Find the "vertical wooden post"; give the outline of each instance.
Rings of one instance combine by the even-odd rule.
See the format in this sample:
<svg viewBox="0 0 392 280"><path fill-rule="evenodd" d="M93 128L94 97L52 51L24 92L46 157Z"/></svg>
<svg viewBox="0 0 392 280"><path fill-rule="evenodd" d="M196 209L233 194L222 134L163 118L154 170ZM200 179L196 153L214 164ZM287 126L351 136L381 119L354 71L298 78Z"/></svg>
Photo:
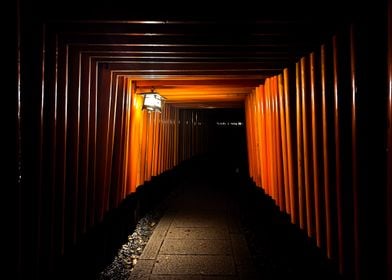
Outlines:
<svg viewBox="0 0 392 280"><path fill-rule="evenodd" d="M125 116L125 109L126 87L124 83L124 76L115 75L116 79L116 86L118 95L117 100L115 119L115 123L113 131L114 132L113 139L112 166L113 164L112 171L111 181L113 185L111 191L110 208L116 207L120 204L124 187L123 174L124 159L125 135L125 128L124 124Z"/></svg>
<svg viewBox="0 0 392 280"><path fill-rule="evenodd" d="M81 174L80 183L81 195L80 193L82 203L81 208L81 212L79 215L81 231L83 233L85 233L87 229L87 218L89 190L89 171L90 167L89 156L90 128L90 108L91 104L90 91L88 87L90 80L90 72L89 61L88 56L80 54L81 66L80 73L79 71L78 86L81 91L81 112L80 121L81 119L80 130L81 135L80 138L80 149L81 153L80 164Z"/></svg>
<svg viewBox="0 0 392 280"><path fill-rule="evenodd" d="M169 160L170 158L170 164L168 169L173 167L174 165L174 121L173 123L174 117L174 107L171 107L170 114L169 127L170 125L170 155Z"/></svg>
<svg viewBox="0 0 392 280"><path fill-rule="evenodd" d="M286 68L283 73L284 84L285 114L285 122L287 142L287 156L288 178L289 184L290 206L291 222L293 223L297 222L297 212L295 208L295 189L293 164L292 153L292 144L290 116L289 88L288 84L289 82L288 69Z"/></svg>
<svg viewBox="0 0 392 280"><path fill-rule="evenodd" d="M276 174L276 163L274 142L275 136L273 122L273 108L271 92L272 90L271 79L266 79L266 91L267 105L267 109L268 141L269 163L269 171L271 180L269 188L271 197L276 201Z"/></svg>
<svg viewBox="0 0 392 280"><path fill-rule="evenodd" d="M271 158L270 137L271 137L270 130L270 114L269 99L268 95L269 91L269 88L268 79L267 79L264 84L264 92L265 124L266 148L266 158L268 163L266 171L268 175L268 179L267 183L265 187L266 193L271 196L272 182L272 178L273 176L271 168L272 165L270 163L272 159Z"/></svg>
<svg viewBox="0 0 392 280"><path fill-rule="evenodd" d="M142 142L142 132L143 112L141 111L142 107L140 103L142 98L142 97L136 94L135 86L134 82L130 81L129 84L131 104L130 105L130 123L129 152L130 160L129 164L130 180L128 192L135 192L138 184L140 176L140 164L142 159L141 154L141 149L140 149Z"/></svg>
<svg viewBox="0 0 392 280"><path fill-rule="evenodd" d="M158 138L158 142L157 157L157 171L158 173L162 173L162 162L163 144L162 138L163 132L163 112L160 113L158 120L158 126L159 126L157 138Z"/></svg>
<svg viewBox="0 0 392 280"><path fill-rule="evenodd" d="M107 159L108 161L106 169L107 169L107 196L105 204L106 204L106 210L109 210L111 208L110 201L110 197L112 192L114 191L110 188L114 187L111 182L112 182L113 170L113 164L112 160L114 151L114 146L116 131L117 122L116 117L118 113L118 101L119 89L118 82L119 84L118 76L114 77L114 73L111 71L110 87L111 89L110 93L113 97L111 101L111 113L109 114L108 141L108 147L107 152L108 156Z"/></svg>
<svg viewBox="0 0 392 280"><path fill-rule="evenodd" d="M387 131L387 144L388 142L387 151L387 170L392 170L392 15L392 0L389 0L388 3L388 43L388 82L389 86L388 90L387 111L388 124ZM392 223L390 222L392 219L392 172L387 172L388 176L387 181L387 222L387 233L388 231L387 250L388 254L387 258L387 262L388 274L387 279L392 279Z"/></svg>
<svg viewBox="0 0 392 280"><path fill-rule="evenodd" d="M251 146L252 144L250 134L251 119L250 118L250 104L249 106L250 100L250 96L249 94L246 98L245 103L245 116L246 126L247 146L247 151L249 167L249 173L251 179L252 177L252 159Z"/></svg>
<svg viewBox="0 0 392 280"><path fill-rule="evenodd" d="M153 160L152 162L154 146L153 148L154 122L154 116L155 112L150 112L148 115L148 127L147 132L146 151L146 162L147 166L146 173L146 179L144 179L148 181L151 180L151 175Z"/></svg>
<svg viewBox="0 0 392 280"><path fill-rule="evenodd" d="M22 182L23 174L21 166L22 166L22 145L21 141L22 133L21 127L22 123L21 113L22 109L21 86L21 21L20 0L17 0L16 29L17 30L16 39L17 51L16 49L17 69L17 75L16 79L17 81L16 112L16 156L16 172L17 204L17 240L18 242L16 251L17 251L17 267L16 275L17 279L22 279L23 263L22 254L23 250L22 241L22 229L23 231L22 222Z"/></svg>
<svg viewBox="0 0 392 280"><path fill-rule="evenodd" d="M164 170L167 170L169 166L169 155L170 137L170 128L169 124L170 116L170 108L169 106L165 106L166 109L165 114L165 144L164 163ZM188 144L188 150L189 148L189 144L191 140L192 139L188 138L189 142L187 142ZM188 153L188 158L190 157Z"/></svg>
<svg viewBox="0 0 392 280"><path fill-rule="evenodd" d="M358 192L357 161L357 96L356 59L355 47L354 28L355 27L351 26L350 31L350 65L351 97L351 135L352 139L351 143L352 147L352 179L353 195L354 225L354 262L355 278L360 280L360 256L359 225L359 210Z"/></svg>
<svg viewBox="0 0 392 280"><path fill-rule="evenodd" d="M279 85L278 84L278 76L273 76L273 92L274 114L275 134L275 138L276 162L277 183L276 186L277 190L278 204L280 207L281 211L285 211L284 185L283 170L282 171L283 162L282 158L281 131L279 119L280 107L279 109L278 96L279 92L278 89Z"/></svg>
<svg viewBox="0 0 392 280"><path fill-rule="evenodd" d="M94 225L97 217L96 213L97 203L97 188L96 184L97 180L97 133L98 111L97 91L98 77L98 68L95 62L94 64L90 57L89 62L90 76L89 89L91 101L90 126L91 129L90 134L89 153L90 155L89 160L91 163L91 167L89 173L89 181L90 187L89 191L90 199L89 208L90 206L88 226Z"/></svg>
<svg viewBox="0 0 392 280"><path fill-rule="evenodd" d="M130 184L131 183L130 176L130 140L131 134L130 136L131 126L131 80L127 78L124 82L125 90L126 90L125 95L126 100L125 101L125 122L124 126L125 137L124 142L125 140L124 149L124 164L123 177L124 187L122 195L122 198L125 198L129 194L131 189Z"/></svg>
<svg viewBox="0 0 392 280"><path fill-rule="evenodd" d="M173 119L174 125L173 123L174 129L174 135L173 133L174 141L174 162L173 162L175 166L178 164L178 151L179 147L178 138L179 140L178 131L178 124L179 114L179 110L178 108L174 108L174 121ZM202 124L203 126L199 128L201 129L204 127L204 124ZM202 143L202 146L205 146L203 145L207 143ZM204 137L202 137L202 140L204 140Z"/></svg>
<svg viewBox="0 0 392 280"><path fill-rule="evenodd" d="M257 149L256 152L258 165L257 170L257 176L258 186L264 186L263 178L262 174L264 169L262 155L263 148L261 142L262 139L261 134L262 124L261 126L260 99L260 88L256 87L253 95L255 96L255 103L254 105L256 118L255 119L255 124L254 129L255 129L257 133L256 138L257 143L256 145Z"/></svg>
<svg viewBox="0 0 392 280"><path fill-rule="evenodd" d="M334 104L334 121L335 143L335 174L336 196L337 218L338 244L339 272L342 274L344 270L343 232L342 202L341 177L341 171L340 148L340 120L339 113L340 109L339 98L339 92L338 87L339 83L338 76L338 57L337 40L335 35L332 42L333 46L333 64Z"/></svg>
<svg viewBox="0 0 392 280"><path fill-rule="evenodd" d="M111 149L111 129L112 125L113 103L112 78L113 79L111 71L105 69L101 69L102 75L107 75L109 80L104 80L100 89L103 90L108 90L107 92L101 91L101 96L108 95L108 99L104 99L100 96L101 102L101 106L105 111L105 118L103 126L104 131L105 135L102 136L104 137L101 148L104 152L103 163L102 161L103 169L103 177L102 200L101 204L102 204L100 216L101 220L104 218L104 213L109 209L108 201L110 184L111 160L111 155L109 150Z"/></svg>
<svg viewBox="0 0 392 280"><path fill-rule="evenodd" d="M339 113L340 111L339 96L339 92L338 88L339 84L338 65L338 55L337 40L335 35L332 40L333 54L333 58L334 96L334 109L335 143L335 170L336 200L337 215L338 239L338 247L339 265L339 269L340 273L343 273L344 267L343 242L343 228L342 195L341 176L340 153L340 125L339 127L340 119ZM331 250L330 252L331 256L332 254Z"/></svg>
<svg viewBox="0 0 392 280"><path fill-rule="evenodd" d="M318 247L321 247L321 229L320 220L321 216L320 212L320 208L319 179L318 152L317 133L317 121L316 102L315 68L315 62L314 53L310 53L310 85L311 101L312 123L312 141L313 163L313 186L314 202L315 220L316 240Z"/></svg>
<svg viewBox="0 0 392 280"><path fill-rule="evenodd" d="M253 110L255 118L254 119L254 124L253 128L255 132L255 142L256 148L255 152L256 164L256 170L255 168L256 174L255 173L256 180L256 185L258 186L262 186L261 175L261 162L260 153L260 134L259 128L260 130L259 121L259 115L258 104L259 100L258 95L259 93L257 88L255 88L252 93L254 100Z"/></svg>
<svg viewBox="0 0 392 280"><path fill-rule="evenodd" d="M38 157L37 162L38 166L37 185L36 193L37 201L37 214L36 221L37 225L36 240L36 260L35 260L37 268L39 267L40 260L42 248L42 232L43 222L42 224L43 216L43 201L44 197L43 190L44 188L43 175L44 169L43 171L44 146L44 129L45 131L44 122L44 111L46 106L45 101L45 55L46 49L45 45L46 37L45 25L43 25L42 30L41 53L41 89L39 109L40 118L39 131Z"/></svg>
<svg viewBox="0 0 392 280"><path fill-rule="evenodd" d="M254 153L253 157L254 163L254 179L257 186L262 187L259 176L260 172L260 158L258 153L260 148L259 142L258 129L258 119L257 111L256 109L258 100L257 97L257 89L256 89L252 91L252 127L253 141Z"/></svg>
<svg viewBox="0 0 392 280"><path fill-rule="evenodd" d="M65 251L65 239L66 217L65 219L66 211L66 186L67 148L67 140L68 118L67 110L68 104L68 91L67 86L64 87L63 97L61 101L60 100L62 117L61 115L62 124L61 131L61 141L62 147L59 149L63 152L61 154L62 163L61 167L62 167L60 178L61 178L60 193L61 206L60 214L61 218L60 233L60 254L63 255ZM64 67L65 69L65 85L66 85L68 80L68 47L65 50L65 60L66 62ZM59 55L58 56L59 51L58 38L56 38L56 60L58 59Z"/></svg>
<svg viewBox="0 0 392 280"><path fill-rule="evenodd" d="M282 74L278 76L278 88L279 106L280 118L281 140L282 153L283 165L284 186L285 200L285 211L290 214L291 213L290 198L290 188L289 184L288 165L287 141L286 131L285 116L285 110L286 108L284 103L285 101L283 80L283 76Z"/></svg>
<svg viewBox="0 0 392 280"><path fill-rule="evenodd" d="M246 125L245 130L246 128L247 147L247 151L249 167L249 174L252 179L252 162L251 155L252 157L251 149L251 145L250 130L251 122L249 114L250 114L250 104L249 106L250 95L248 95L245 100L245 119Z"/></svg>
<svg viewBox="0 0 392 280"><path fill-rule="evenodd" d="M167 106L165 106L163 112L162 111L161 122L162 129L161 138L161 154L160 158L161 170L164 171L166 167L165 164L166 150L167 152L166 142L166 138L167 132L166 128L167 116Z"/></svg>
<svg viewBox="0 0 392 280"><path fill-rule="evenodd" d="M297 144L297 162L298 194L299 221L300 228L304 230L305 228L305 222L304 201L303 166L303 156L302 152L303 148L302 143L302 110L301 103L302 105L301 90L301 64L297 62L296 65L296 122Z"/></svg>
<svg viewBox="0 0 392 280"><path fill-rule="evenodd" d="M138 168L140 170L138 173L138 180L137 185L141 184L145 181L146 175L146 168L147 164L146 159L146 155L147 145L146 147L147 140L148 120L148 114L144 109L141 113L141 122L139 127L141 136L141 144L139 148L140 160L141 161L137 162Z"/></svg>
<svg viewBox="0 0 392 280"><path fill-rule="evenodd" d="M310 154L308 150L309 147L308 142L307 114L307 107L306 98L307 94L306 85L306 79L305 77L306 73L306 69L305 64L306 60L304 56L300 61L301 65L301 78L302 110L302 121L303 143L303 149L304 171L305 194L306 204L306 221L307 233L310 238L313 234L312 229L313 228L312 219L312 210L310 190L310 173L309 166Z"/></svg>
<svg viewBox="0 0 392 280"><path fill-rule="evenodd" d="M161 149L160 156L160 170L163 172L165 169L164 160L166 148L166 143L165 139L166 135L166 128L165 130L166 124L165 126L166 118L166 113L167 109L166 106L165 106L161 114L161 128L160 145Z"/></svg>
<svg viewBox="0 0 392 280"><path fill-rule="evenodd" d="M259 87L260 89L260 109L261 113L260 117L261 123L261 149L262 153L263 167L264 167L262 171L264 188L270 184L270 175L268 171L268 157L267 152L268 148L267 143L267 131L266 118L267 120L266 113L266 101L265 96L266 96L264 84Z"/></svg>
<svg viewBox="0 0 392 280"><path fill-rule="evenodd" d="M250 149L251 156L251 175L254 182L256 183L256 170L255 172L256 166L256 161L255 157L257 146L256 148L255 139L255 134L254 130L255 126L254 121L254 110L251 109L254 107L254 94L251 94L250 97L249 101L250 105L249 113L250 119L250 124L249 128L251 144L250 142L251 150Z"/></svg>
<svg viewBox="0 0 392 280"><path fill-rule="evenodd" d="M331 211L329 173L329 168L328 145L328 126L327 113L326 90L326 66L325 47L323 44L321 47L321 92L322 118L323 148L323 183L324 197L325 219L325 225L326 247L327 258L332 258L332 250L331 227Z"/></svg>

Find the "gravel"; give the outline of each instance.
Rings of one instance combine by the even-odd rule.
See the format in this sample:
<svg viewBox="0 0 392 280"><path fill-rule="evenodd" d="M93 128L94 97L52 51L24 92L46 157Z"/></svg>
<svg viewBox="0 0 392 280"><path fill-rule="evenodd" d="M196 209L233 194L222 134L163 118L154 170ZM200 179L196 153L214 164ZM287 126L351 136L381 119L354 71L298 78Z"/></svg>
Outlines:
<svg viewBox="0 0 392 280"><path fill-rule="evenodd" d="M128 242L122 245L112 263L107 266L98 276L98 280L117 280L128 279L142 252L159 220L162 215L162 211L152 211L139 220L134 231L128 237Z"/></svg>
<svg viewBox="0 0 392 280"><path fill-rule="evenodd" d="M169 204L171 199L176 193L175 191L166 196L158 205L138 221L133 232L128 237L128 242L122 245L114 259L103 271L98 274L97 280L126 280L128 279L142 252L160 219L163 215Z"/></svg>

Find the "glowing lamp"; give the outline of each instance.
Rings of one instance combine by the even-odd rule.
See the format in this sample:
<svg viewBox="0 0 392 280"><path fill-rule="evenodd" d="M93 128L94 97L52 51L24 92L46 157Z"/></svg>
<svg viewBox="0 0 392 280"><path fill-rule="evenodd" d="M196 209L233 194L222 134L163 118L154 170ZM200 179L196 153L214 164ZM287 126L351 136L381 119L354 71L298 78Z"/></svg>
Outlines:
<svg viewBox="0 0 392 280"><path fill-rule="evenodd" d="M148 111L159 112L161 112L162 108L162 102L164 98L157 93L155 92L152 92L148 93L143 93L144 97L143 105L142 109L144 109Z"/></svg>

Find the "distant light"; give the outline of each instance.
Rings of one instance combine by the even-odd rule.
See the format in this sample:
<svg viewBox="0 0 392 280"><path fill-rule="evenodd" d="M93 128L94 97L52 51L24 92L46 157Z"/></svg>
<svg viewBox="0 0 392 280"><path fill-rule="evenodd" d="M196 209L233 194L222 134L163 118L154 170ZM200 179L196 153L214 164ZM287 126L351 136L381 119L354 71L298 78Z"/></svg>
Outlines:
<svg viewBox="0 0 392 280"><path fill-rule="evenodd" d="M232 122L234 121L228 122L223 121L220 121L216 122L216 125L219 126L243 126L244 123L239 121L240 122Z"/></svg>

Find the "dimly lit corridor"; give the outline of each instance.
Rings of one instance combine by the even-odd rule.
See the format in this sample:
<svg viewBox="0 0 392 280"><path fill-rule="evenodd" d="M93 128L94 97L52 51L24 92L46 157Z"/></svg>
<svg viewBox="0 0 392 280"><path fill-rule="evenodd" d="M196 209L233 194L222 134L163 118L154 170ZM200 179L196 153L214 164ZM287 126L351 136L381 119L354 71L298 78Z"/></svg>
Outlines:
<svg viewBox="0 0 392 280"><path fill-rule="evenodd" d="M309 4L306 0L260 3L244 2L234 6L227 3L219 8L201 3L194 7L190 4L150 3L116 0L108 2L78 1L16 0L15 52L13 105L15 133L11 133L14 156L10 162L4 160L12 170L5 175L12 181L11 239L16 248L11 261L16 279L68 279L72 278L97 279L99 273L110 264L139 222L163 203L166 207L144 250L138 258L130 279L286 279L295 277L303 279L390 280L392 276L392 0L341 3L333 0Z"/></svg>
<svg viewBox="0 0 392 280"><path fill-rule="evenodd" d="M340 279L337 272L312 242L307 240L306 235L291 224L288 216L281 213L274 203L261 189L256 187L239 171L234 162L222 161L220 157L210 155L195 158L180 165L176 172L176 187L172 185L171 194L167 200L164 213L132 271L128 273L128 277L118 277L115 270L108 276L99 279L161 279L239 279L287 279L287 277L303 279Z"/></svg>

